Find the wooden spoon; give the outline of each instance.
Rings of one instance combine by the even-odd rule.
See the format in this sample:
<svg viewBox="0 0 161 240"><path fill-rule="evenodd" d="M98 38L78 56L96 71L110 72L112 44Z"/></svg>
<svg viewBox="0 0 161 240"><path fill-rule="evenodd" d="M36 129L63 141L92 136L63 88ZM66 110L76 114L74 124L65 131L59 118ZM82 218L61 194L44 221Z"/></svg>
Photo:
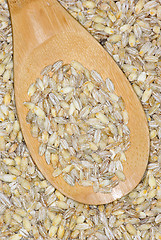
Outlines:
<svg viewBox="0 0 161 240"><path fill-rule="evenodd" d="M131 86L125 76L112 58L94 38L70 15L66 11L56 0L8 0L10 10L13 29L14 57L14 81L16 105L19 119L24 138L34 161L42 173L50 183L61 192L68 197L80 202L87 204L102 204L111 202L129 193L141 181L147 165L149 153L149 134L147 122L145 114L141 105ZM27 110L22 103L29 100L27 93L28 88L35 80L44 67L61 59L66 63L70 63L73 59L79 62L90 70L94 69L100 73L104 79L108 77L112 80L115 86L116 94L120 96L124 99L129 116L129 122L128 126L130 130L130 138L131 146L126 152L127 160L124 165L124 170L126 177L126 181L121 183L113 189L111 193L107 194L99 193L94 193L92 187L82 187L77 184L73 187L68 185L61 176L56 178L52 177L53 167L47 164L44 157L40 157L38 153L38 141L30 135L30 126L25 121Z"/></svg>

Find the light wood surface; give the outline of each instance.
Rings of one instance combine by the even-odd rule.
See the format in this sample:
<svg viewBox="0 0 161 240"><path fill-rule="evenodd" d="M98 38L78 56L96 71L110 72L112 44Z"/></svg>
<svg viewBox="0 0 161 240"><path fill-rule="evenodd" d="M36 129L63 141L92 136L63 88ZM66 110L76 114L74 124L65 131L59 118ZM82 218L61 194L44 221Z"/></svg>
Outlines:
<svg viewBox="0 0 161 240"><path fill-rule="evenodd" d="M13 29L14 55L14 81L16 105L19 119L23 135L32 157L37 166L42 173L60 192L73 199L86 204L101 204L108 203L125 195L131 191L141 181L147 165L149 153L149 134L146 117L141 104L128 81L120 69L111 57L95 39L76 21L65 10L56 0L8 0L10 10ZM35 80L44 66L51 64L61 59L66 63L70 63L73 60L77 60L90 70L94 69L100 73L104 78L109 77L115 85L116 93L124 99L129 116L130 140L131 144L130 148L126 151L127 161L124 165L124 170L126 177L126 181L121 183L112 190L111 194L94 193L91 187L81 187L76 184L73 188L66 183L61 176L56 178L52 177L53 167L46 164L44 157L40 157L38 153L38 141L31 136L29 123L27 124L25 118L28 110L24 107L23 102L29 100L27 93L28 88Z"/></svg>

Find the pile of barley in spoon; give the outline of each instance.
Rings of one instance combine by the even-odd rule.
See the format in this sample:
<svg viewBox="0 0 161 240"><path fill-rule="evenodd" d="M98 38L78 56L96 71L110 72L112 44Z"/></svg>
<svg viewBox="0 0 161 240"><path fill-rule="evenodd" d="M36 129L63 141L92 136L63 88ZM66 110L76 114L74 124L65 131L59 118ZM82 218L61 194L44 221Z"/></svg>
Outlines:
<svg viewBox="0 0 161 240"><path fill-rule="evenodd" d="M26 119L31 125L31 130L32 136L37 138L40 143L39 150L40 156L45 155L46 162L49 164L51 163L54 169L53 176L56 177L61 174L66 182L73 187L77 181L79 185L86 186L92 186L95 192L101 191L108 192L121 181L125 181L125 176L123 172L123 162L126 159L124 151L129 147L129 130L127 126L128 120L128 115L123 102L122 98L117 96L114 92L114 86L111 80L108 78L104 81L99 73L94 70L90 71L83 67L79 62L73 61L69 64L63 64L63 61L60 60L52 65L45 67L41 73L42 77L37 79L35 83L31 84L28 90L28 94L30 97L30 102L24 102L25 106L29 109ZM114 181L113 177L118 177Z"/></svg>

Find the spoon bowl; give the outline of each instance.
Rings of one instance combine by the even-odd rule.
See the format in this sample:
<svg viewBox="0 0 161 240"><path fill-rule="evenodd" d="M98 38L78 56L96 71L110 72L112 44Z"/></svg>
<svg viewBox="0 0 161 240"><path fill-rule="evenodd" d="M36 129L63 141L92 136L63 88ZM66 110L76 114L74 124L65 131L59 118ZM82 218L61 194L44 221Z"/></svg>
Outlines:
<svg viewBox="0 0 161 240"><path fill-rule="evenodd" d="M127 194L135 188L142 178L147 165L149 153L149 132L146 117L140 102L125 76L113 59L95 39L55 0L8 0L10 10L13 29L14 57L14 82L16 106L19 120L24 138L32 157L35 163L46 179L56 188L66 196L82 203L95 205L108 203L117 199ZM68 185L61 176L54 178L52 175L53 167L47 164L44 157L38 154L38 143L37 139L33 138L30 132L30 127L26 120L27 110L23 103L30 100L27 94L28 87L35 81L44 67L53 63L61 59L65 63L69 63L74 59L90 70L94 69L101 74L104 79L109 77L114 84L116 94L122 97L125 103L126 110L128 111L129 119L128 126L130 130L130 147L126 152L126 156L127 160L124 164L124 171L126 178L125 182L120 182L117 186L112 189L111 193L106 194L102 193L94 193L92 187L83 187L76 184L73 186Z"/></svg>

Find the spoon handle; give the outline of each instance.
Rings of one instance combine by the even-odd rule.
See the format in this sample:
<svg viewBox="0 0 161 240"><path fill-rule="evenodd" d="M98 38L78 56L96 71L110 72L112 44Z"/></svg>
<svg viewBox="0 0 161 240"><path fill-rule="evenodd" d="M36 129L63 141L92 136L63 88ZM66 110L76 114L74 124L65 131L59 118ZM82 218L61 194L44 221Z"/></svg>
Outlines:
<svg viewBox="0 0 161 240"><path fill-rule="evenodd" d="M8 0L8 6L9 4L10 11L15 11L21 8L22 8L23 5L28 3L32 1L33 0Z"/></svg>
<svg viewBox="0 0 161 240"><path fill-rule="evenodd" d="M23 52L20 58L25 55L25 52L29 52L29 50L35 48L54 35L58 35L63 32L66 32L70 37L70 33L79 31L80 27L78 23L76 24L72 16L55 0L8 0L13 30L13 35L15 44L14 45L14 49L15 55L18 49L23 49Z"/></svg>
<svg viewBox="0 0 161 240"><path fill-rule="evenodd" d="M8 0L8 4L10 8L11 9L15 9L13 10L20 9L26 4L30 4L36 0ZM55 0L49 0L45 1L47 5L50 5L54 3L54 2L58 2Z"/></svg>

